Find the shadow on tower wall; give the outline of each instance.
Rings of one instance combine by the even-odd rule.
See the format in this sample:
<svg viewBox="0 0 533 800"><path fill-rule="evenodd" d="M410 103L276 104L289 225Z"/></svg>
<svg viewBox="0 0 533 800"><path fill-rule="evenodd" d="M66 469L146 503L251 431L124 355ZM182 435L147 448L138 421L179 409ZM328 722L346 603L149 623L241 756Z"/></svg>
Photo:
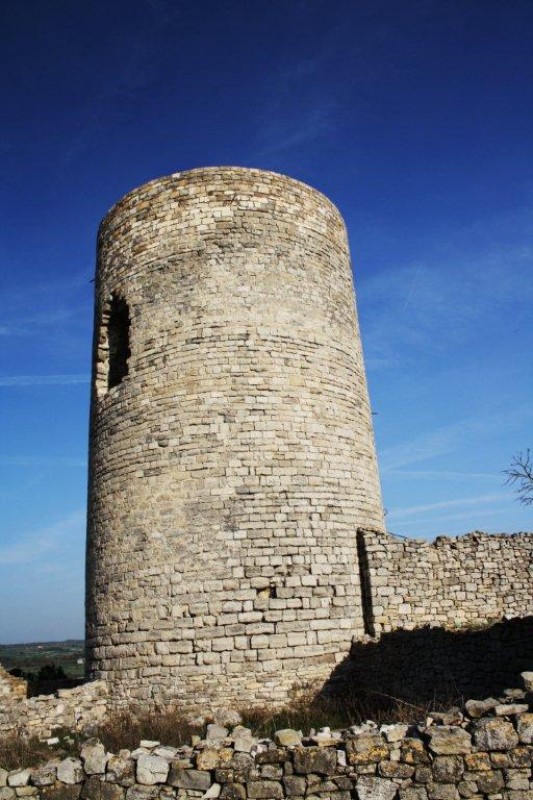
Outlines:
<svg viewBox="0 0 533 800"><path fill-rule="evenodd" d="M479 699L502 693L505 688L518 685L517 674L533 668L533 616L500 621L482 629L462 629L454 631L442 628L428 627L384 633L379 640L354 643L349 656L336 668L320 694L336 697L358 696L368 694L392 697L406 702L423 703L434 701L438 703L473 698Z"/></svg>

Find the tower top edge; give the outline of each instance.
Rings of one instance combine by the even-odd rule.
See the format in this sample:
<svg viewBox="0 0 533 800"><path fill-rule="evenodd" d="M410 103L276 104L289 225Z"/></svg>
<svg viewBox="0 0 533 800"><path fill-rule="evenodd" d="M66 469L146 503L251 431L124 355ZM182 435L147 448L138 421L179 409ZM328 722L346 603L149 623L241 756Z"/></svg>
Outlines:
<svg viewBox="0 0 533 800"><path fill-rule="evenodd" d="M336 205L322 192L309 184L284 174L268 170L238 166L222 165L218 166L197 167L173 173L155 178L136 187L123 195L117 202L112 205L102 219L101 226L112 216L130 202L134 202L137 197L144 200L148 197L154 196L174 183L193 184L205 176L206 181L210 178L214 179L227 180L229 185L232 178L239 180L247 180L251 183L265 179L269 180L273 185L279 184L296 189L327 205L343 220L342 214Z"/></svg>

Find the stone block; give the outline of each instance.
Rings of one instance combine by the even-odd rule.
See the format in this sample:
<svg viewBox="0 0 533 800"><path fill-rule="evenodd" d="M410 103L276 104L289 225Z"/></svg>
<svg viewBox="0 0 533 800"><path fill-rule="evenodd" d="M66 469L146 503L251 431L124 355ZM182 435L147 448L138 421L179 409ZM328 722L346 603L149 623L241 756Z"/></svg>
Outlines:
<svg viewBox="0 0 533 800"><path fill-rule="evenodd" d="M316 747L311 747L307 748L296 748L293 752L293 758L294 770L296 774L304 774L315 773L323 775L327 775L332 774L335 770L337 762L335 750L324 749Z"/></svg>
<svg viewBox="0 0 533 800"><path fill-rule="evenodd" d="M495 750L500 751L510 750L518 745L519 739L517 734L511 722L500 718L490 718L486 719L482 719L475 723L473 729L473 736L476 746L482 750L489 751Z"/></svg>
<svg viewBox="0 0 533 800"><path fill-rule="evenodd" d="M357 793L359 800L392 800L395 798L398 788L393 781L377 777L365 776L361 776L357 781L356 785Z"/></svg>
<svg viewBox="0 0 533 800"><path fill-rule="evenodd" d="M429 742L429 747L432 752L438 755L443 755L462 754L470 752L472 748L472 741L469 733L460 727L450 726L432 726L426 732Z"/></svg>

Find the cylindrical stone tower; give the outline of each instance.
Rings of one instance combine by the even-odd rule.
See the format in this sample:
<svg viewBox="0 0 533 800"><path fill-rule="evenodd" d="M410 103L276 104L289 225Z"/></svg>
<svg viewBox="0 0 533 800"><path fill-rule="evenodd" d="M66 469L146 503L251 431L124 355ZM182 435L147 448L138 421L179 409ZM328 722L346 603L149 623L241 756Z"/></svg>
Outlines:
<svg viewBox="0 0 533 800"><path fill-rule="evenodd" d="M282 700L295 682L327 677L364 629L355 530L383 527L381 499L345 227L339 212L325 196L296 180L261 170L223 167L191 170L150 182L125 196L104 218L99 235L90 456L89 519L87 562L87 642L89 674L107 680L117 702L130 698L145 704L173 699L195 707Z"/></svg>

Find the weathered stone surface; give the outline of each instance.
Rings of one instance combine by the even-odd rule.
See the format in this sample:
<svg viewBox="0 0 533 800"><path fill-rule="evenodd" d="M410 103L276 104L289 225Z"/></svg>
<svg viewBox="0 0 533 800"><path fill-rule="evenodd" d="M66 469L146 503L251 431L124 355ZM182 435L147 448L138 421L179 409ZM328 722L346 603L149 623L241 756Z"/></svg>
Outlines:
<svg viewBox="0 0 533 800"><path fill-rule="evenodd" d="M219 783L213 783L209 789L202 795L202 800L213 800L217 798L221 795L222 787Z"/></svg>
<svg viewBox="0 0 533 800"><path fill-rule="evenodd" d="M101 775L90 775L83 783L81 787L80 796L81 800L102 800L102 789L104 785Z"/></svg>
<svg viewBox="0 0 533 800"><path fill-rule="evenodd" d="M269 748L268 750L258 753L255 757L255 763L258 765L266 764L283 763L289 760L290 756L288 750L284 748Z"/></svg>
<svg viewBox="0 0 533 800"><path fill-rule="evenodd" d="M427 790L430 800L459 800L459 794L455 785L447 783L436 783L430 782L427 786Z"/></svg>
<svg viewBox="0 0 533 800"><path fill-rule="evenodd" d="M31 781L34 786L40 787L48 785L52 785L55 783L57 776L57 770L58 762L49 762L48 764L41 765L36 768L32 769L31 776Z"/></svg>
<svg viewBox="0 0 533 800"><path fill-rule="evenodd" d="M358 765L368 763L376 763L388 757L389 750L381 736L378 733L374 734L363 734L347 740L346 747L348 762L351 765Z"/></svg>
<svg viewBox="0 0 533 800"><path fill-rule="evenodd" d="M281 784L279 782L267 780L262 780L260 781L250 781L247 785L247 795L254 800L281 800L283 797L283 792Z"/></svg>
<svg viewBox="0 0 533 800"><path fill-rule="evenodd" d="M135 781L135 777L134 762L131 760L129 751L122 751L117 755L110 755L106 766L107 780L113 781L124 787L131 786Z"/></svg>
<svg viewBox="0 0 533 800"><path fill-rule="evenodd" d="M137 785L128 788L126 791L126 800L159 800L159 791L158 787L141 786Z"/></svg>
<svg viewBox="0 0 533 800"><path fill-rule="evenodd" d="M531 790L527 791L512 791L512 790L506 793L506 800L531 800Z"/></svg>
<svg viewBox="0 0 533 800"><path fill-rule="evenodd" d="M427 800L428 797L426 788L413 786L413 787L400 788L399 792L399 796L400 800Z"/></svg>
<svg viewBox="0 0 533 800"><path fill-rule="evenodd" d="M363 776L357 780L357 793L360 800L393 800L396 794L398 787L393 781L377 777Z"/></svg>
<svg viewBox="0 0 533 800"><path fill-rule="evenodd" d="M432 726L427 731L427 735L429 739L429 746L432 752L439 755L458 754L467 753L471 751L472 745L470 734L460 727L448 726Z"/></svg>
<svg viewBox="0 0 533 800"><path fill-rule="evenodd" d="M84 770L88 775L105 773L106 765L108 756L102 743L96 739L89 739L81 748L80 754Z"/></svg>
<svg viewBox="0 0 533 800"><path fill-rule="evenodd" d="M234 751L230 748L207 748L204 750L199 752L196 757L196 766L198 770L211 770L228 765L231 760L232 760Z"/></svg>
<svg viewBox="0 0 533 800"><path fill-rule="evenodd" d="M437 756L434 761L432 766L434 781L438 783L457 783L464 772L464 761L460 756L454 755L448 755L446 756Z"/></svg>
<svg viewBox="0 0 533 800"><path fill-rule="evenodd" d="M482 716L499 704L497 699L492 698L488 698L483 700L468 700L465 704L465 708L471 718L475 718L476 719Z"/></svg>
<svg viewBox="0 0 533 800"><path fill-rule="evenodd" d="M432 777L432 773L430 768L426 765L420 765L415 767L415 781L418 783L426 784L431 781Z"/></svg>
<svg viewBox="0 0 533 800"><path fill-rule="evenodd" d="M498 716L513 716L520 715L525 713L529 710L529 706L526 704L514 703L510 704L508 703L506 704L499 704L494 707L494 713Z"/></svg>
<svg viewBox="0 0 533 800"><path fill-rule="evenodd" d="M302 740L302 732L291 729L282 729L275 732L274 740L279 747L291 747L300 745Z"/></svg>
<svg viewBox="0 0 533 800"><path fill-rule="evenodd" d="M391 743L400 741L406 737L409 729L409 725L397 724L393 724L389 725L383 725L380 727L380 731L384 736L387 742Z"/></svg>
<svg viewBox="0 0 533 800"><path fill-rule="evenodd" d="M249 753L256 743L257 745L257 738L253 736L252 730L241 726L239 726L233 730L231 736L233 743L234 750L237 752Z"/></svg>
<svg viewBox="0 0 533 800"><path fill-rule="evenodd" d="M306 789L306 778L299 776L294 775L290 776L283 777L283 785L285 790L285 794L287 797L300 796L304 796Z"/></svg>
<svg viewBox="0 0 533 800"><path fill-rule="evenodd" d="M300 774L317 773L323 775L333 774L336 766L336 752L319 748L309 747L311 748L296 748L294 751L294 769L295 773Z"/></svg>
<svg viewBox="0 0 533 800"><path fill-rule="evenodd" d="M507 770L505 774L505 786L508 790L523 791L527 791L530 787L530 770Z"/></svg>
<svg viewBox="0 0 533 800"><path fill-rule="evenodd" d="M211 712L212 714L213 722L221 726L228 728L233 728L240 725L243 721L241 713L237 709L230 707L218 707Z"/></svg>
<svg viewBox="0 0 533 800"><path fill-rule="evenodd" d="M165 783L169 773L170 766L168 760L156 755L143 755L138 756L136 770L136 777L139 784L146 785L152 785Z"/></svg>
<svg viewBox="0 0 533 800"><path fill-rule="evenodd" d="M520 677L524 690L528 692L533 693L533 671L525 671L520 674Z"/></svg>
<svg viewBox="0 0 533 800"><path fill-rule="evenodd" d="M112 783L105 782L101 784L101 796L102 800L124 800L125 794L125 788Z"/></svg>
<svg viewBox="0 0 533 800"><path fill-rule="evenodd" d="M399 762L389 761L381 761L378 766L378 774L383 777L390 778L408 778L412 776L415 770L415 767L411 765Z"/></svg>
<svg viewBox="0 0 533 800"><path fill-rule="evenodd" d="M209 741L218 741L223 740L229 736L229 730L225 727L214 723L207 725L206 734L206 739Z"/></svg>
<svg viewBox="0 0 533 800"><path fill-rule="evenodd" d="M517 721L517 731L520 743L525 744L533 744L533 713L527 713L520 716Z"/></svg>
<svg viewBox="0 0 533 800"><path fill-rule="evenodd" d="M487 771L480 773L476 781L480 791L486 794L494 794L504 787L504 782L502 773L498 771Z"/></svg>
<svg viewBox="0 0 533 800"><path fill-rule="evenodd" d="M51 786L47 786L40 788L41 800L76 800L80 797L81 789L81 784L69 785L58 782Z"/></svg>
<svg viewBox="0 0 533 800"><path fill-rule="evenodd" d="M472 771L489 770L491 769L491 759L489 753L478 752L465 754L464 758L464 762L467 769Z"/></svg>
<svg viewBox="0 0 533 800"><path fill-rule="evenodd" d="M30 776L30 769L19 769L21 770L10 771L7 777L7 785L10 787L23 787L29 784Z"/></svg>
<svg viewBox="0 0 533 800"><path fill-rule="evenodd" d="M429 757L424 747L424 743L419 739L409 737L403 740L400 745L401 761L405 763L418 765L419 764L425 764L429 763Z"/></svg>
<svg viewBox="0 0 533 800"><path fill-rule="evenodd" d="M509 760L507 766L520 769L527 768L531 762L533 754L530 747L522 745L512 750L508 751L507 755Z"/></svg>
<svg viewBox="0 0 533 800"><path fill-rule="evenodd" d="M474 724L473 733L474 741L477 747L484 750L500 750L505 751L516 747L519 741L518 736L511 722L499 718L489 719L480 720Z"/></svg>
<svg viewBox="0 0 533 800"><path fill-rule="evenodd" d="M246 797L246 792L245 788L241 784L235 783L226 783L222 788L220 795L220 800L244 800Z"/></svg>
<svg viewBox="0 0 533 800"><path fill-rule="evenodd" d="M460 797L466 798L470 798L477 794L477 783L474 781L467 781L463 780L458 783L457 787Z"/></svg>
<svg viewBox="0 0 533 800"><path fill-rule="evenodd" d="M175 769L172 764L167 781L170 785L183 789L187 789L204 792L211 786L211 772L192 769Z"/></svg>
<svg viewBox="0 0 533 800"><path fill-rule="evenodd" d="M71 784L80 783L83 779L84 775L81 761L77 758L64 758L57 766L57 779L62 783Z"/></svg>

